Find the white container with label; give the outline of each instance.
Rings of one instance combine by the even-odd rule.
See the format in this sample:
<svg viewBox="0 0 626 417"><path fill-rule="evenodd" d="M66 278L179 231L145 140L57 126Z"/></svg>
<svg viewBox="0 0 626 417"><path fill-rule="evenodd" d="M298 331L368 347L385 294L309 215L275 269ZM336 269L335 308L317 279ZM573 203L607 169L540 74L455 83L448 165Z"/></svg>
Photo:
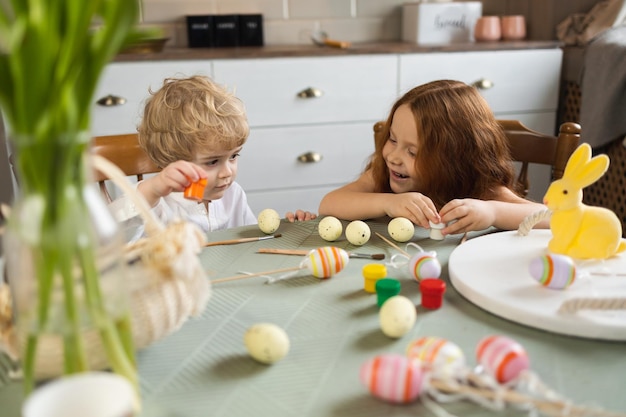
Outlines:
<svg viewBox="0 0 626 417"><path fill-rule="evenodd" d="M402 31L404 41L427 45L437 45L454 43L473 42L474 38L473 32L476 21L482 14L482 3L477 1L465 2L413 3L404 3L402 12L403 22Z"/></svg>

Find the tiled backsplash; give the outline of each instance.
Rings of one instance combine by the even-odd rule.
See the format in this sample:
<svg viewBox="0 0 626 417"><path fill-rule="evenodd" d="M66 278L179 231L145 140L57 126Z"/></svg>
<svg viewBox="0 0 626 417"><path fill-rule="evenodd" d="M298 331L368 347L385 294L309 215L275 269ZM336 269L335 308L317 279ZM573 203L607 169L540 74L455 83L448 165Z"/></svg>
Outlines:
<svg viewBox="0 0 626 417"><path fill-rule="evenodd" d="M397 41L401 39L401 6L406 0L147 0L143 0L143 25L162 27L170 38L168 46L187 46L185 16L197 14L236 14L259 13L264 16L264 36L266 45L292 44L311 44L311 33L318 28L324 31L332 38L354 42ZM483 15L494 15L520 14L525 15L528 23L528 38L536 40L555 39L555 26L571 13L586 12L601 0L483 0Z"/></svg>

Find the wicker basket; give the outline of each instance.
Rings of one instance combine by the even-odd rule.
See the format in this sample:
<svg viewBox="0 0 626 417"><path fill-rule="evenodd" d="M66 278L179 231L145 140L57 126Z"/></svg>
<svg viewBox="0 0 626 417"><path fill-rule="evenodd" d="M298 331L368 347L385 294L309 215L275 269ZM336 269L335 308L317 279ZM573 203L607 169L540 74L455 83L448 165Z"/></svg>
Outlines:
<svg viewBox="0 0 626 417"><path fill-rule="evenodd" d="M148 237L128 246L126 256L134 261L129 263L131 324L135 349L141 349L179 329L189 317L198 315L204 310L210 295L210 283L197 256L205 242L204 234L193 224L181 222L163 226L151 212L146 202L135 190L126 177L114 164L99 156L93 156L94 167L103 172L133 200L145 224ZM49 379L63 374L63 339L58 335L47 334L40 337L35 366L37 379ZM91 370L103 370L109 365L98 331L94 329L83 332L83 339L89 366ZM0 347L14 358L20 351L15 329L6 324L11 322L11 310L0 309Z"/></svg>

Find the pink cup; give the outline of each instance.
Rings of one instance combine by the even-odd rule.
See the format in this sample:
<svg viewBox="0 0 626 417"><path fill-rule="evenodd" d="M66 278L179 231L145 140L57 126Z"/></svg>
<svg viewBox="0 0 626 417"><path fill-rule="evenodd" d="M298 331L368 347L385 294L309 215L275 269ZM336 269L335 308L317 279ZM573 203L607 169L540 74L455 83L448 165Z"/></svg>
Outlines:
<svg viewBox="0 0 626 417"><path fill-rule="evenodd" d="M474 36L475 40L481 42L498 41L501 37L501 24L500 17L496 16L483 16L477 19L474 30Z"/></svg>
<svg viewBox="0 0 626 417"><path fill-rule="evenodd" d="M520 15L513 15L509 16L503 16L501 19L501 32L503 40L523 40L526 36L526 25L524 16Z"/></svg>

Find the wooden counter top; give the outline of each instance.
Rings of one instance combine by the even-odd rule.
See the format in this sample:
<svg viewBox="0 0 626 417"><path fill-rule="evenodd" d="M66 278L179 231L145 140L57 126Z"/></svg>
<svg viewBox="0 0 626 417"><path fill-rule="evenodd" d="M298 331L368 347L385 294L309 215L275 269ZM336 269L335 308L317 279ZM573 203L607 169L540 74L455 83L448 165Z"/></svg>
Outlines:
<svg viewBox="0 0 626 417"><path fill-rule="evenodd" d="M381 43L365 43L353 44L350 48L342 49L313 45L279 45L259 47L217 48L165 48L162 52L138 54L121 54L114 58L116 62L179 60L242 59L288 57L310 57L341 56L375 54L399 54L441 52L464 52L532 49L548 49L560 47L561 43L557 41L524 41L504 42L497 42L458 43L454 44L431 46L419 45L412 43L395 42Z"/></svg>

